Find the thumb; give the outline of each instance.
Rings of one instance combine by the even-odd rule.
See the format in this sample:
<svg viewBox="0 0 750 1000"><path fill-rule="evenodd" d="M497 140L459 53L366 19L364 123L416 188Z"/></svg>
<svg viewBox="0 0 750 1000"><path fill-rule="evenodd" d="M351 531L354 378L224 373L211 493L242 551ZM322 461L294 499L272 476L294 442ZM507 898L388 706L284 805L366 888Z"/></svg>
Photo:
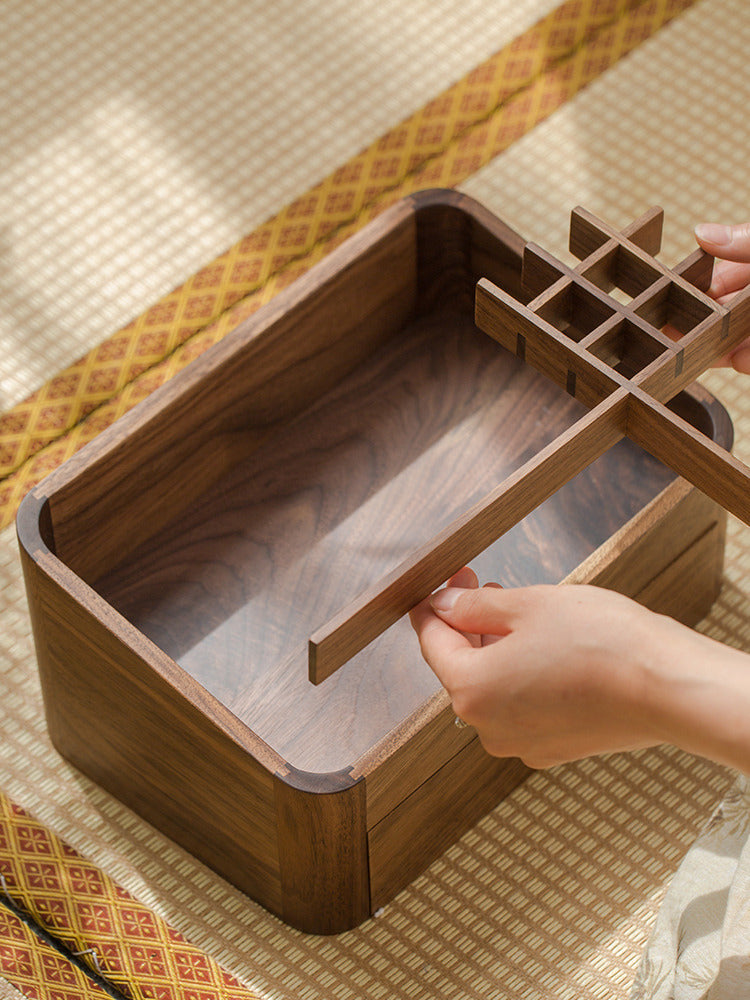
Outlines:
<svg viewBox="0 0 750 1000"><path fill-rule="evenodd" d="M750 223L729 226L712 223L701 223L695 227L695 237L700 246L709 253L718 258L726 260L742 262L750 262Z"/></svg>
<svg viewBox="0 0 750 1000"><path fill-rule="evenodd" d="M476 634L507 635L512 629L513 607L516 602L512 598L513 591L506 591L497 586L488 585L477 589L464 589L450 586L433 594L430 599L430 603L435 613L444 621L455 629Z"/></svg>

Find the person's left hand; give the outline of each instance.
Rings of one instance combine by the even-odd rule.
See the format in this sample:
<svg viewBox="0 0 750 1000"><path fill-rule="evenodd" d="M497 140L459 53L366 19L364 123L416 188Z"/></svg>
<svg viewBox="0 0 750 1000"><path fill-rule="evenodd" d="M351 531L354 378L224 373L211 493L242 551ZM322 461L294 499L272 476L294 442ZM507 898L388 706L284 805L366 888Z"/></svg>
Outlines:
<svg viewBox="0 0 750 1000"><path fill-rule="evenodd" d="M750 284L750 222L731 226L702 223L695 228L696 239L701 248L715 257L712 279L708 294L721 304L729 304L734 296ZM732 367L744 374L750 374L750 337L728 355L714 362L714 367Z"/></svg>

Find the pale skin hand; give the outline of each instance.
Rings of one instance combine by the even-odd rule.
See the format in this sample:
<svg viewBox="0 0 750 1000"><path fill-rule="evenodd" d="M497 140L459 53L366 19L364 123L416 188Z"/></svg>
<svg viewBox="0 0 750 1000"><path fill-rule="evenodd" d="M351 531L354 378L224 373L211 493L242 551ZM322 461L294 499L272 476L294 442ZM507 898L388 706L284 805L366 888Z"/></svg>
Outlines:
<svg viewBox="0 0 750 1000"><path fill-rule="evenodd" d="M750 282L750 222L741 225L727 226L712 224L702 224L696 227L695 234L698 243L706 251L716 257L709 294L723 305L729 303L734 294L746 287ZM743 373L750 374L750 340L747 340L730 355L717 362L717 366L730 366Z"/></svg>
<svg viewBox="0 0 750 1000"><path fill-rule="evenodd" d="M450 580L447 588L418 605L410 615L426 660L448 692L457 715L475 728L486 750L496 756L519 756L532 766L541 767L611 751L641 748L665 742L750 773L750 656L724 646L614 593L591 587L534 587L503 590L493 583L479 589L475 574L466 567ZM704 224L696 228L697 243L716 258L709 294L724 304L750 283L750 223L731 227ZM717 364L731 365L739 372L750 373L750 339Z"/></svg>
<svg viewBox="0 0 750 1000"><path fill-rule="evenodd" d="M449 581L449 586L417 606L410 615L426 660L448 692L457 715L475 728L485 749L494 756L517 756L537 768L607 752L640 748L667 742L750 773L750 656L719 644L614 592L592 587L542 586L504 590L494 586L478 588L475 574L466 568Z"/></svg>
<svg viewBox="0 0 750 1000"><path fill-rule="evenodd" d="M750 656L711 640L620 595L597 588L572 586L501 589L494 583L480 588L474 572L465 567L449 581L447 588L418 605L410 615L425 658L449 693L456 714L475 728L486 750L496 756L519 756L532 766L543 767L604 752L641 748L665 742L750 773ZM750 223L731 227L704 224L696 228L697 243L716 258L709 294L724 304L750 283ZM718 363L732 366L738 371L750 374L750 339Z"/></svg>

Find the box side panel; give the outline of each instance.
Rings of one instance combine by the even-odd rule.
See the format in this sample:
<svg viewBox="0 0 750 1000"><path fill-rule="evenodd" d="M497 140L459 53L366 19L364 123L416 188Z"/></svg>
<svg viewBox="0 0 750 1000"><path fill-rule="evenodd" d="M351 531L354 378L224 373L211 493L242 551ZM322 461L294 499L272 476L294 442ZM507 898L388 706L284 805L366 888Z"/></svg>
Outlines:
<svg viewBox="0 0 750 1000"><path fill-rule="evenodd" d="M322 934L339 933L357 926L370 915L370 897L364 780L355 781L345 772L310 777L312 781L296 781L302 773L289 769L290 773L276 776L275 791L278 822L282 901L282 917L287 923L307 933Z"/></svg>
<svg viewBox="0 0 750 1000"><path fill-rule="evenodd" d="M54 578L56 572L43 564L51 558L43 552L31 553L21 549L49 731L56 749L80 770L198 858L274 912L280 912L281 898L275 811L271 774L232 734L213 724L204 712L115 634L111 624L99 619Z"/></svg>
<svg viewBox="0 0 750 1000"><path fill-rule="evenodd" d="M487 277L506 291L520 299L524 294L520 283L524 242L521 236L471 198L458 192L438 189L419 192L412 196L417 215L417 237L419 312L438 308L459 309L473 315L476 282L482 277Z"/></svg>
<svg viewBox="0 0 750 1000"><path fill-rule="evenodd" d="M470 242L470 268L475 284L482 278L486 278L521 302L528 302L529 294L523 287L521 279L523 244L522 238L512 230L483 210L478 210L472 219Z"/></svg>
<svg viewBox="0 0 750 1000"><path fill-rule="evenodd" d="M695 625L708 614L721 588L723 569L725 538L724 523L717 523L710 528L661 573L635 595L635 599L655 612L667 615L689 626Z"/></svg>
<svg viewBox="0 0 750 1000"><path fill-rule="evenodd" d="M419 787L369 832L371 904L374 909L384 904L421 872L452 843L472 826L526 777L530 770L519 760L491 758L484 750L476 737L472 741Z"/></svg>
<svg viewBox="0 0 750 1000"><path fill-rule="evenodd" d="M371 353L376 346L397 333L414 309L416 292L415 229L410 205L398 205L312 270L99 437L48 479L44 489L50 500L57 555L78 574L92 583L138 544L152 536L240 459L251 453L273 428L301 411Z"/></svg>
<svg viewBox="0 0 750 1000"><path fill-rule="evenodd" d="M588 583L614 590L638 599L640 594L656 595L658 591L655 582L674 562L687 553L713 528L717 549L709 558L705 546L701 549L707 561L698 564L692 583L696 591L717 594L723 562L723 546L726 522L726 512L702 493L682 480L676 480L635 518L576 569L565 582ZM681 606L677 603L673 615L681 620ZM699 619L689 615L691 625Z"/></svg>
<svg viewBox="0 0 750 1000"><path fill-rule="evenodd" d="M459 728L454 725L455 714L450 705L447 693L442 691L426 704L419 716L416 732L404 743L404 731L411 732L418 721L411 717L405 725L399 727L374 748L372 752L358 761L353 773L357 775L367 774L367 828L372 828L439 768L449 761L475 737L472 730Z"/></svg>

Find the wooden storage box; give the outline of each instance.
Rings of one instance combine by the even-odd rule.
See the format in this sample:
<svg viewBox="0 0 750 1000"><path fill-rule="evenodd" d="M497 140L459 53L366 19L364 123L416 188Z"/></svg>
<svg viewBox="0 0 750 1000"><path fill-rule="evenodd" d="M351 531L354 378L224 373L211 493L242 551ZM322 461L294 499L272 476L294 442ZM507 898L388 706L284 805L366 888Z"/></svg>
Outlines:
<svg viewBox="0 0 750 1000"><path fill-rule="evenodd" d="M306 931L329 934L353 927L390 899L527 774L520 761L488 758L472 730L456 728L449 702L421 657L409 624L402 619L321 685L310 684L307 672L307 637L439 531L580 416L582 405L478 331L473 322L474 284L483 275L520 300L521 238L470 200L452 191L413 195L394 206L32 490L19 511L18 528L50 734L61 755L284 921ZM568 579L605 584L692 624L708 610L721 583L724 510L624 439L472 562L481 577L508 585ZM731 426L723 408L704 391L683 392L673 406L725 447L731 445Z"/></svg>

